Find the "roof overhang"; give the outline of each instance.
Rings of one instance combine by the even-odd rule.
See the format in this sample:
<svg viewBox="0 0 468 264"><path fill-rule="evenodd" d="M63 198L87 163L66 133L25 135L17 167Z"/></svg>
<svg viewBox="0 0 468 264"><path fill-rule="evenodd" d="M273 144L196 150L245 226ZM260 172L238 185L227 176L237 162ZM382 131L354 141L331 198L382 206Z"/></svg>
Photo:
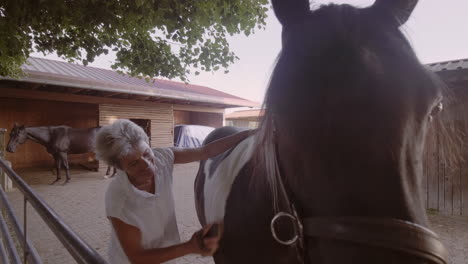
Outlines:
<svg viewBox="0 0 468 264"><path fill-rule="evenodd" d="M243 110L234 112L227 114L226 113L225 119L228 120L235 120L254 121L259 121L263 119L264 114L264 110L262 109L258 109L254 110Z"/></svg>
<svg viewBox="0 0 468 264"><path fill-rule="evenodd" d="M90 79L86 80L82 78L75 78L72 76L65 76L57 74L32 71L25 70L26 76L19 79L4 77L0 77L0 80L4 80L55 86L77 88L103 92L136 95L147 97L152 101L157 101L157 99L166 99L165 102L175 103L201 105L225 108L246 107L257 107L261 104L252 101L233 98L226 98L179 91L173 91L166 89L161 89L157 88L103 81Z"/></svg>
<svg viewBox="0 0 468 264"><path fill-rule="evenodd" d="M468 59L462 59L460 60L456 60L439 62L426 64L425 67L429 70L435 73L443 79L446 84L450 85L454 85L458 86L461 85L468 84Z"/></svg>
<svg viewBox="0 0 468 264"><path fill-rule="evenodd" d="M460 69L458 70L452 70L438 71L434 72L441 77L445 82L449 84L456 83L464 83L468 82L468 69Z"/></svg>

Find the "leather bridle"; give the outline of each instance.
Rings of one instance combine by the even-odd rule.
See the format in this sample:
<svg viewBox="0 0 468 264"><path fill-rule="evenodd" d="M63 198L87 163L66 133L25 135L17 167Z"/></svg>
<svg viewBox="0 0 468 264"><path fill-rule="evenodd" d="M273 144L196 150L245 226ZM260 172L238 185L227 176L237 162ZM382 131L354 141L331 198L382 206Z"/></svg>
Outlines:
<svg viewBox="0 0 468 264"><path fill-rule="evenodd" d="M397 251L421 258L436 264L447 264L448 254L444 246L441 242L437 234L425 227L415 223L398 219L386 218L375 218L354 216L344 217L300 217L296 209L296 205L291 200L283 180L280 173L277 157L278 153L275 150L275 162L278 167L277 180L279 192L279 196L286 204L286 210L276 213L271 222L270 226L273 237L278 243L295 248L299 262L304 264L306 254L304 242L309 239L326 239L342 241L367 246ZM288 219L292 222L294 229L294 236L288 240L282 240L278 235L276 230L277 226L277 221L281 219ZM275 149L277 150L275 141Z"/></svg>

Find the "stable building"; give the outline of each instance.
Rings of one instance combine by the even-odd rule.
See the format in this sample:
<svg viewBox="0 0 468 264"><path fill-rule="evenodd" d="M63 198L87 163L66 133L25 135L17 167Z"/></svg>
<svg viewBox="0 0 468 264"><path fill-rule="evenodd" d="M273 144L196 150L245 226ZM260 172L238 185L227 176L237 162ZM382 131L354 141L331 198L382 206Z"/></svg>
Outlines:
<svg viewBox="0 0 468 264"><path fill-rule="evenodd" d="M16 122L27 127L36 126L46 126L67 125L74 128L87 128L106 125L120 118L130 119L145 129L150 138L152 147L173 146L173 125L184 124L193 124L217 127L224 126L224 113L226 108L243 107L258 107L260 104L207 87L160 79L155 79L151 81L120 74L114 71L40 58L29 58L27 64L22 67L27 76L20 79L0 77L0 128L7 128L6 137L7 142L9 132ZM43 147L28 140L24 145L19 147L16 153L6 153L6 159L12 162L13 169L40 166L52 166L52 159ZM70 162L75 163L90 159L89 154L84 155L70 155Z"/></svg>
<svg viewBox="0 0 468 264"><path fill-rule="evenodd" d="M430 129L426 139L426 144L424 162L424 176L422 180L424 189L425 204L427 209L437 211L444 214L468 216L468 100L468 59L455 60L433 63L425 65L431 70L437 74L445 83L448 87L449 97L456 99L446 101L444 106L445 110L441 112L442 123L443 127L438 126L438 122L433 122L434 124ZM447 148L446 143L443 139L445 129L454 130L453 141ZM447 155L456 155L459 161L457 164L447 164ZM447 149L456 149L461 148L459 152L453 152Z"/></svg>
<svg viewBox="0 0 468 264"><path fill-rule="evenodd" d="M230 113L229 113L225 115L226 125L253 129L258 128L261 121L262 121L264 114L264 109L253 109L249 110L241 110Z"/></svg>

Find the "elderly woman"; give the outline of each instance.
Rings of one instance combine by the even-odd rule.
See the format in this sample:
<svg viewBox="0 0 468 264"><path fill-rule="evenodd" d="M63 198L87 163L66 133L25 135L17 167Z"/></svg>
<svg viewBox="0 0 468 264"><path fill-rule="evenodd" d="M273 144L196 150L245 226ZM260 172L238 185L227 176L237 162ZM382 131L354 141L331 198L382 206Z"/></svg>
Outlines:
<svg viewBox="0 0 468 264"><path fill-rule="evenodd" d="M108 187L105 197L106 214L112 225L111 239L109 249L109 259L112 264L131 263L175 263L170 260L189 254L212 255L218 247L219 235L205 237L209 226L195 233L189 241L181 243L177 226L172 188L172 178L173 164L186 163L205 159L219 154L232 147L249 135L249 131L242 132L211 143L199 148L182 149L178 148L150 148L148 138L143 129L128 120L117 120L112 124L101 128L96 137L96 153L98 158L111 166L118 168L118 172L115 178Z"/></svg>

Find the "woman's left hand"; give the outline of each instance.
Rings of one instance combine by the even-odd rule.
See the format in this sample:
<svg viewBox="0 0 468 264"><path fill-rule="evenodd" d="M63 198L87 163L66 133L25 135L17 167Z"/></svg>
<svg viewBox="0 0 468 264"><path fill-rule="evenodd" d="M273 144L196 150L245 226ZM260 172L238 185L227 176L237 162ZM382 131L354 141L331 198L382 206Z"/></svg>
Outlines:
<svg viewBox="0 0 468 264"><path fill-rule="evenodd" d="M222 224L210 224L195 233L194 234L189 242L192 246L194 248L193 252L205 256L212 256L217 250L219 246L219 241L221 237L222 229Z"/></svg>

